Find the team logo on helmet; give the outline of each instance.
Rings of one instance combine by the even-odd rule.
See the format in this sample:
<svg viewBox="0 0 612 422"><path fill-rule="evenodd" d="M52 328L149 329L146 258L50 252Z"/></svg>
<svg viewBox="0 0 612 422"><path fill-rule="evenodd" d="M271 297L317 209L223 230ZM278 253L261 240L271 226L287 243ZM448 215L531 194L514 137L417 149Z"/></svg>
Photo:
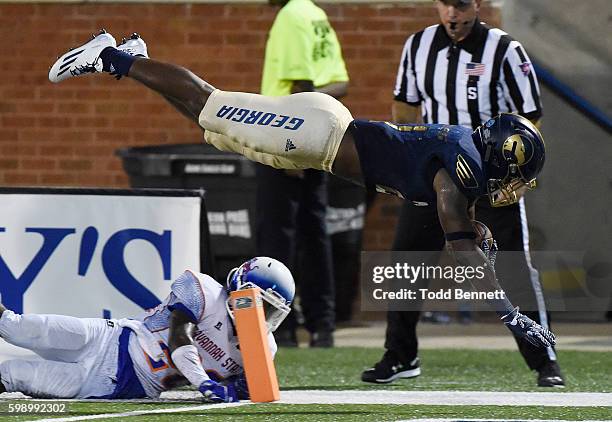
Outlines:
<svg viewBox="0 0 612 422"><path fill-rule="evenodd" d="M242 271L241 275L245 276L247 274L251 271L255 269L259 268L259 265L255 265L258 259L254 258L242 264Z"/></svg>
<svg viewBox="0 0 612 422"><path fill-rule="evenodd" d="M532 157L533 153L533 149L526 145L525 140L518 134L514 134L506 139L503 144L503 148L502 149L504 158L510 161L519 166L521 166L529 162Z"/></svg>

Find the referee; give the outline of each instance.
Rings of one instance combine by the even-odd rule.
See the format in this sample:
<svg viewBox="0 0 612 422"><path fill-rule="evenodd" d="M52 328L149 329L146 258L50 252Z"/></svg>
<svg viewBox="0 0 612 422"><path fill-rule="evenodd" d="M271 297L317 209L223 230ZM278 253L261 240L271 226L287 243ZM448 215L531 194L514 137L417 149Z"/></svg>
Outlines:
<svg viewBox="0 0 612 422"><path fill-rule="evenodd" d="M473 128L502 112L518 113L538 125L542 113L538 82L530 61L522 45L500 29L491 27L477 20L482 0L435 0L441 22L410 36L405 43L398 71L394 93L393 118L395 122L404 123L422 121L426 123L457 124ZM502 251L517 251L513 253L500 254L496 269L500 283L506 291L518 289L517 303L525 310L537 310L526 315L548 328L549 324L538 273L531 264L524 198L519 204L498 208L491 208L488 203L478 202L476 206L476 217L490 228ZM387 383L399 378L410 378L420 375L416 329L420 312L391 312L387 313L386 351L382 359L374 367L363 372L362 380L366 382ZM445 242L434 204L413 204L405 201L397 228L393 249L407 251L443 250ZM565 386L553 348L537 349L523 340L516 338L519 349L530 369L538 372L537 384L542 387Z"/></svg>

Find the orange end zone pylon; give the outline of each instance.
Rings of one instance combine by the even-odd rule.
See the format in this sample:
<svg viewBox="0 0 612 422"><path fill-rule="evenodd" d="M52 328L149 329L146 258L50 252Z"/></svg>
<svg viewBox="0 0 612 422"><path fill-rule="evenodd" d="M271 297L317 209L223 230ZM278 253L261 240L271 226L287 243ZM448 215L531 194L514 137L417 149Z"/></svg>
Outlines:
<svg viewBox="0 0 612 422"><path fill-rule="evenodd" d="M263 301L257 288L234 291L231 292L230 296L246 378L250 396L252 402L272 402L280 399L278 380L267 338L268 334L263 305Z"/></svg>

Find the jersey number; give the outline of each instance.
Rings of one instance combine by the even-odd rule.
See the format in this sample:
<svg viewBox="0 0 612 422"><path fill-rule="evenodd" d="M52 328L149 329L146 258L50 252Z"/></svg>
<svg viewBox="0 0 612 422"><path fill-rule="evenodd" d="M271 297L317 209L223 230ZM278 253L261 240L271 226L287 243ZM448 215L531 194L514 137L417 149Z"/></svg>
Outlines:
<svg viewBox="0 0 612 422"><path fill-rule="evenodd" d="M176 368L172 361L170 354L170 350L166 344L160 341L159 344L165 356L165 359L161 359L157 361L154 360L144 352L147 361L152 372L156 372L170 368Z"/></svg>

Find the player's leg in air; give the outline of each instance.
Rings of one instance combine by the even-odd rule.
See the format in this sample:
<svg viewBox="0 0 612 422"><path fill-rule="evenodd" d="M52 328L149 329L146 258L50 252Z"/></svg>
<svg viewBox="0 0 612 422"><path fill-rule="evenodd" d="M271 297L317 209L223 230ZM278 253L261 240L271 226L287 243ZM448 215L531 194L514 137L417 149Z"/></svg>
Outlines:
<svg viewBox="0 0 612 422"><path fill-rule="evenodd" d="M117 46L114 38L109 33L101 33L87 43L66 53L58 59L49 72L49 79L56 83L71 77L96 72L106 72L119 77L129 76L163 96L181 112L206 130L205 140L219 149L239 153L250 159L276 168L289 169L304 169L311 168L331 172L334 163L334 173L359 181L361 172L356 150L351 148L352 140L342 141L351 136L347 129L353 119L349 111L338 101L328 95L310 92L275 98L248 93L220 91L185 68L147 58L146 46L142 40L135 37Z"/></svg>
<svg viewBox="0 0 612 422"><path fill-rule="evenodd" d="M44 359L38 360L15 359L0 362L0 392L20 392L37 398L67 398L101 396L113 391L114 387L111 377L93 376L94 372L103 373L100 369L106 366L106 352L103 348L118 331L119 327L107 324L105 319L82 319L58 315L16 314L0 304L0 337L10 344L30 350ZM110 359L117 360L116 354Z"/></svg>

